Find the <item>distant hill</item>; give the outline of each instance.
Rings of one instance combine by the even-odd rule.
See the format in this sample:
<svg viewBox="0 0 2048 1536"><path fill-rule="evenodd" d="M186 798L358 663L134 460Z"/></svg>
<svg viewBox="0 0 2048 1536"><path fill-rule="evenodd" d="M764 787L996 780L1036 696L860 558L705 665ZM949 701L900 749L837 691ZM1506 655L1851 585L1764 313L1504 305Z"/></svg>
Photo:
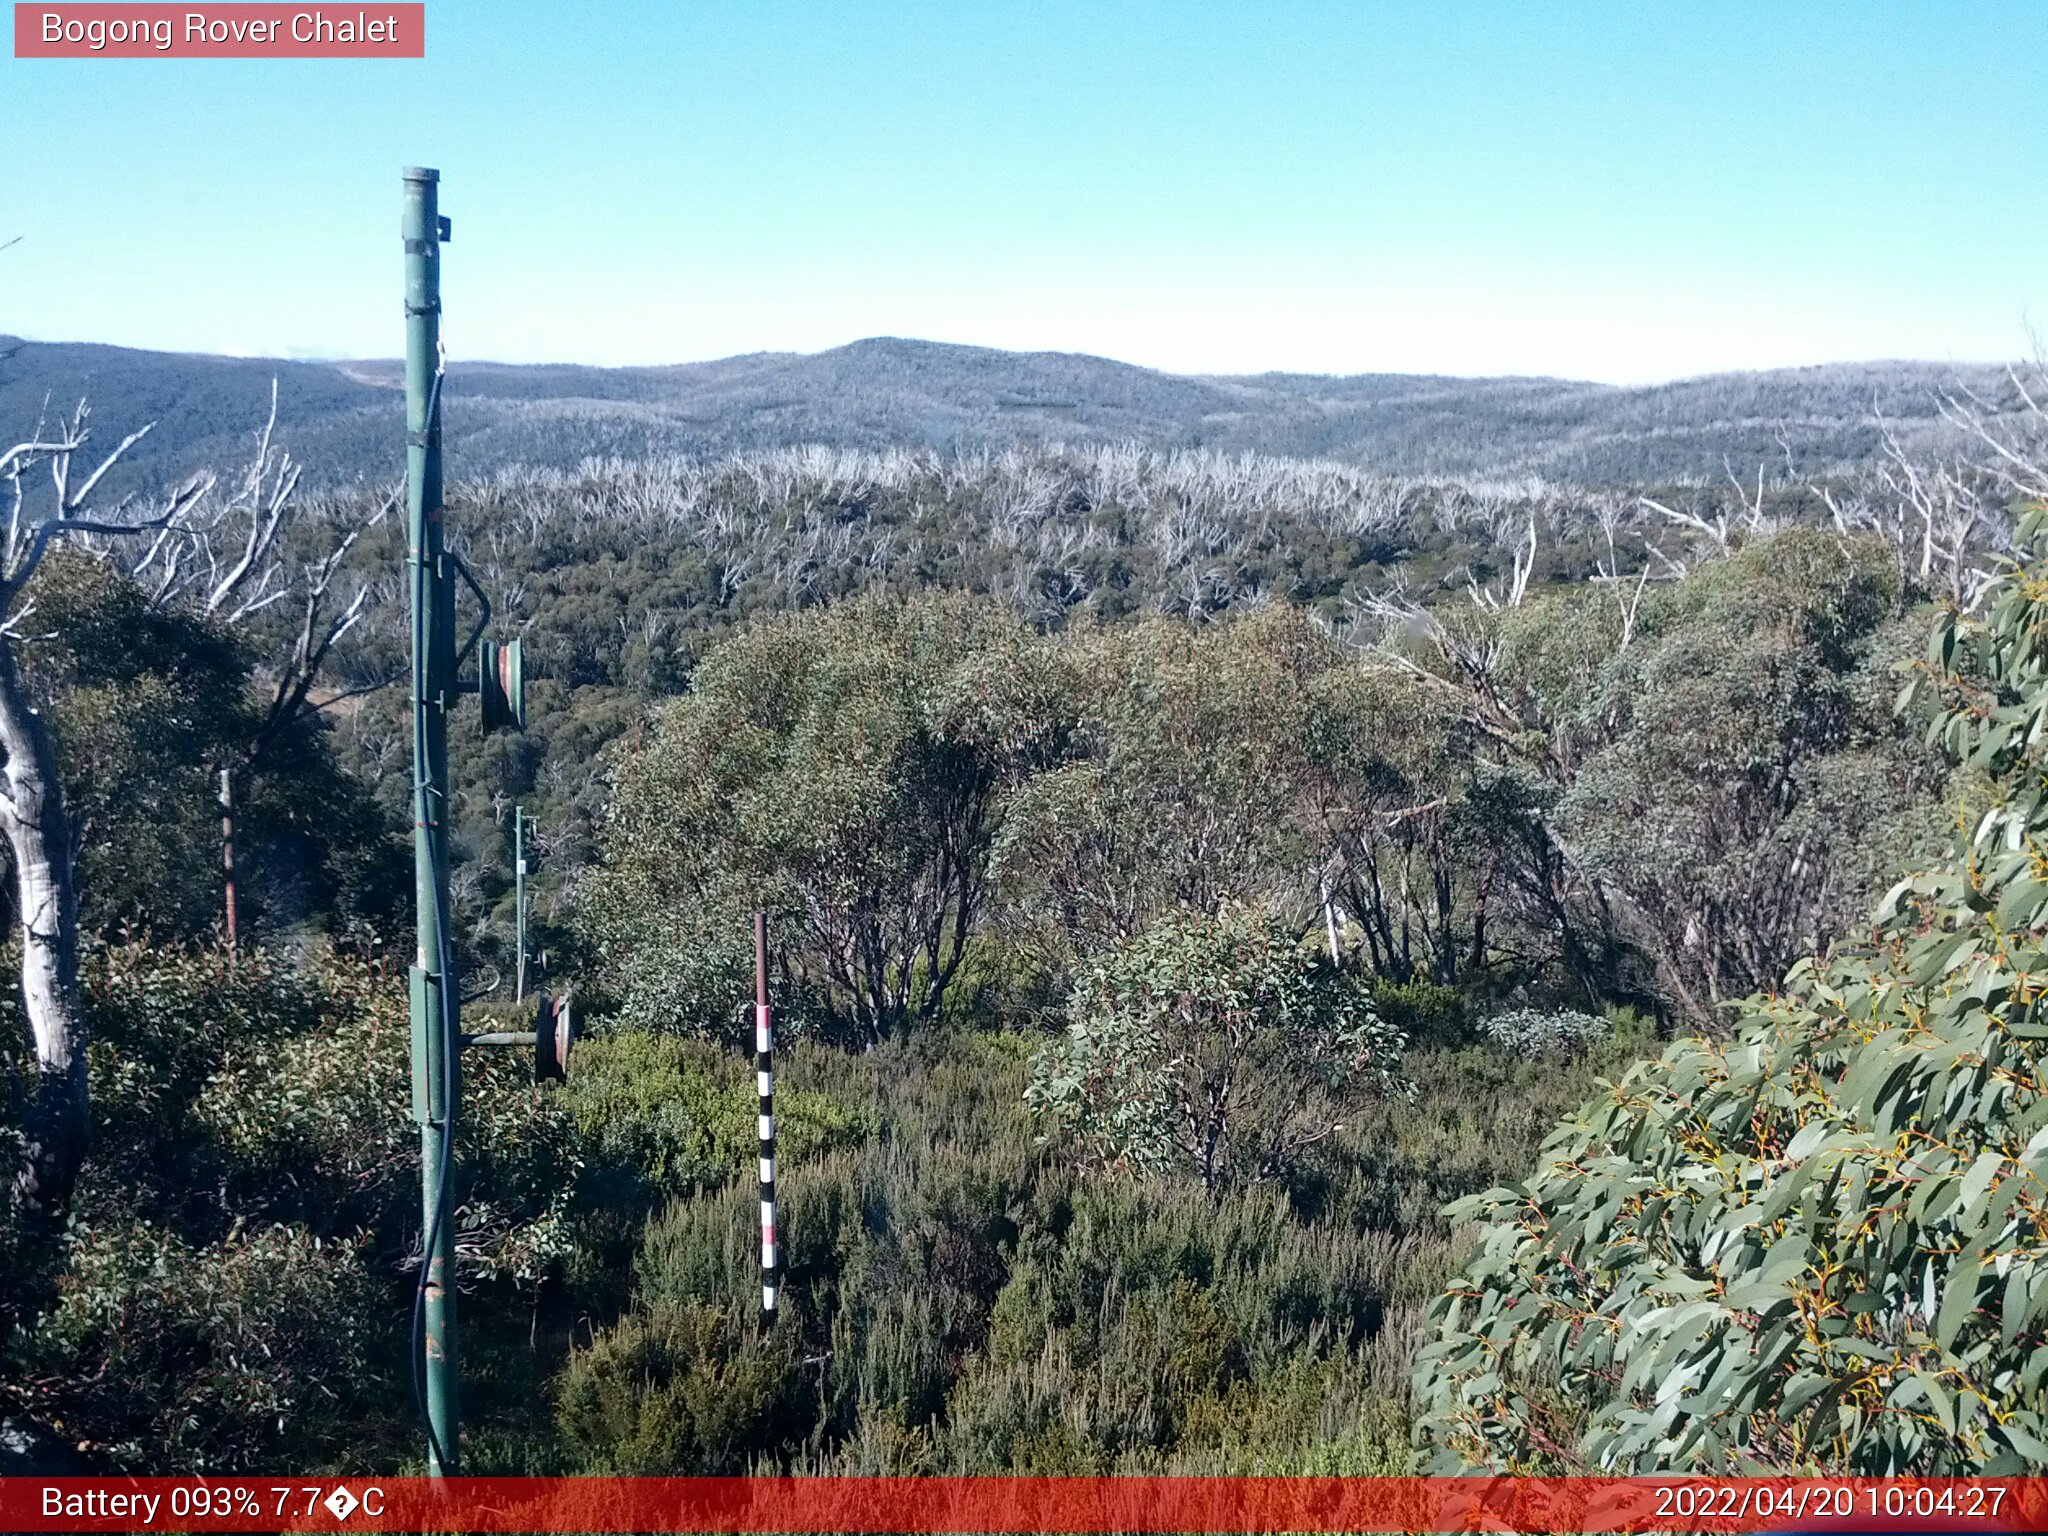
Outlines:
<svg viewBox="0 0 2048 1536"><path fill-rule="evenodd" d="M1938 394L1959 384L1996 395L2004 376L1995 368L1893 361L1711 376L1651 387L1618 387L1556 379L1359 375L1180 376L1081 354L1025 353L882 337L811 355L763 353L668 367L617 368L459 363L450 368L446 417L451 474L478 475L516 464L569 468L586 457L718 452L814 442L843 447L999 448L1018 442L1114 441L1329 458L1401 475L1530 476L1580 483L1666 482L1792 459L1802 475L1865 460L1876 450L1879 414L1921 446L1939 437ZM400 463L399 364L250 359L0 339L0 432L27 431L42 410L90 398L102 439L154 419L158 428L135 457L138 480L234 461L262 419L272 378L279 380L285 438L316 484L394 475Z"/></svg>

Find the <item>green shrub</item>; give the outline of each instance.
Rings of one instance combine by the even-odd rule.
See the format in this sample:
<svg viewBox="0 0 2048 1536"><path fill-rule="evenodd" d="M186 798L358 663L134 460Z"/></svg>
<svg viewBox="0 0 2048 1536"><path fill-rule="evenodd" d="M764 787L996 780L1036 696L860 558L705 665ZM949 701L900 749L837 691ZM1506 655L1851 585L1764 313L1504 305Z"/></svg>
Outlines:
<svg viewBox="0 0 2048 1536"><path fill-rule="evenodd" d="M361 1416L385 1398L376 1354L388 1345L388 1325L360 1242L320 1240L300 1226L237 1230L220 1242L196 1246L163 1229L137 1224L73 1229L56 1305L15 1341L0 1396L12 1409L59 1432L101 1467L140 1472L304 1471L345 1461L361 1435Z"/></svg>
<svg viewBox="0 0 2048 1536"><path fill-rule="evenodd" d="M1522 1057L1560 1056L1581 1053L1607 1039L1613 1025L1607 1018L1572 1009L1543 1009L1525 1006L1491 1014L1478 1024L1479 1033L1499 1048Z"/></svg>
<svg viewBox="0 0 2048 1536"><path fill-rule="evenodd" d="M410 1441L404 1341L413 1277L403 1258L419 1245L418 1127L409 1119L409 1042L403 988L381 969L333 957L290 958L249 946L231 967L220 954L126 944L87 952L82 967L97 1125L76 1192L80 1234L58 1250L0 1243L8 1288L0 1379L25 1421L63 1429L99 1465L145 1471L343 1465L377 1445L376 1461ZM571 1259L585 1214L574 1207L579 1151L558 1091L534 1087L523 1052L477 1050L465 1062L458 1227L467 1320L480 1331L504 1327L525 1347L542 1283ZM536 1367L518 1392L532 1397Z"/></svg>
<svg viewBox="0 0 2048 1536"><path fill-rule="evenodd" d="M1055 653L1006 609L983 600L929 594L907 602L866 599L764 618L713 648L695 670L690 693L662 707L643 749L615 760L614 789L600 825L601 863L581 888L580 919L606 988L636 1025L689 1032L713 1031L747 995L749 914L759 907L774 913L777 995L787 1019L867 1044L940 1017L988 898L990 851L1010 785L1061 748L1072 707Z"/></svg>
<svg viewBox="0 0 2048 1536"><path fill-rule="evenodd" d="M629 1315L573 1356L560 1387L559 1417L562 1430L587 1472L620 1475L697 1475L745 1473L757 1459L782 1453L809 1433L812 1402L802 1367L787 1333L760 1336L744 1307L680 1302Z"/></svg>
<svg viewBox="0 0 2048 1536"><path fill-rule="evenodd" d="M1413 1048L1458 1049L1477 1040L1466 995L1460 988L1439 984L1420 977L1401 982L1384 977L1374 980L1373 995L1375 1006L1391 1028L1399 1030Z"/></svg>
<svg viewBox="0 0 2048 1536"><path fill-rule="evenodd" d="M1421 1444L1439 1467L1572 1461L1623 1471L1768 1467L1862 1473L2010 1473L2048 1461L2048 1052L2041 977L2048 974L2048 763L2040 725L2048 709L2048 528L2037 512L2020 529L2031 562L1992 588L1983 619L1944 615L1911 693L1935 703L1929 738L1990 783L1993 795L1950 862L1900 882L1883 901L1869 942L1796 967L1783 995L1757 1000L1734 1042L1681 1041L1588 1102L1551 1134L1533 1178L1460 1201L1451 1219L1484 1223L1481 1254L1433 1311L1438 1334L1416 1365Z"/></svg>
<svg viewBox="0 0 2048 1536"><path fill-rule="evenodd" d="M221 921L219 767L239 760L263 737L259 759L236 773L235 824L238 917L243 940L314 928L371 941L391 930L396 907L410 892L410 859L362 781L339 769L326 716L312 710L265 730L262 621L235 627L176 603L160 604L116 562L54 546L35 579L37 639L19 652L23 682L54 728L67 813L78 836L77 888L82 932L93 939L141 929L171 943L207 941Z"/></svg>
<svg viewBox="0 0 2048 1536"><path fill-rule="evenodd" d="M1304 1227L1278 1191L1264 1187L1211 1197L1190 1185L1090 1182L1079 1185L1048 1223L1024 1231L1010 1277L991 1310L986 1350L967 1362L949 1396L936 1446L949 1471L1003 1469L1060 1473L1177 1469L1223 1471L1270 1469L1304 1453L1355 1407L1383 1319L1385 1297L1406 1259L1406 1244L1338 1222Z"/></svg>
<svg viewBox="0 0 2048 1536"><path fill-rule="evenodd" d="M1189 1173L1209 1186L1283 1176L1337 1129L1347 1108L1375 1095L1406 1093L1394 1071L1405 1042L1377 1013L1363 988L1307 950L1289 931L1251 908L1225 906L1212 915L1181 909L1167 913L1142 935L1101 955L1084 970L1069 1001L1067 1036L1036 1056L1026 1102L1068 1137L1088 1166L1148 1173Z"/></svg>
<svg viewBox="0 0 2048 1536"><path fill-rule="evenodd" d="M564 1087L564 1102L581 1136L584 1155L595 1165L631 1174L658 1195L675 1195L721 1184L753 1165L758 1147L758 1094L751 1061L706 1043L627 1029L612 1029L579 1043L574 1073ZM827 1095L798 1085L802 1073L784 1070L776 1095L778 1151L792 1159L808 1159L835 1147L854 1144L874 1134L873 1114L851 1110Z"/></svg>
<svg viewBox="0 0 2048 1536"><path fill-rule="evenodd" d="M114 958L105 976L104 1003L122 1007L124 1024L101 1039L112 1075L132 1069L144 1026L153 1042L170 1033L204 1053L184 1065L182 1082L198 1085L186 1117L152 1106L151 1129L202 1148L217 1163L226 1219L262 1214L272 1220L303 1220L324 1232L391 1231L418 1217L418 1132L410 1117L409 1032L402 993L358 966L294 967L273 954L243 953L231 971L218 955L139 952Z"/></svg>
<svg viewBox="0 0 2048 1536"><path fill-rule="evenodd" d="M810 1431L754 1452L783 1471L846 1473L1084 1472L1110 1470L1365 1473L1407 1471L1406 1371L1423 1311L1461 1261L1437 1213L1445 1198L1499 1181L1503 1168L1533 1154L1539 1131L1580 1095L1609 1054L1538 1064L1477 1045L1462 1053L1423 1053L1416 1101L1369 1101L1326 1143L1327 1169L1311 1203L1282 1180L1209 1192L1187 1180L1129 1180L1082 1175L1038 1141L1023 1100L1034 1036L942 1031L913 1034L866 1053L803 1042L787 1054L786 1076L873 1128L864 1138L781 1159L778 1186L784 1283L779 1331L817 1365ZM682 1191L647 1222L634 1270L636 1315L692 1307L751 1309L759 1278L754 1183L743 1178ZM607 1466L607 1436L638 1443L638 1408L585 1421L583 1463Z"/></svg>

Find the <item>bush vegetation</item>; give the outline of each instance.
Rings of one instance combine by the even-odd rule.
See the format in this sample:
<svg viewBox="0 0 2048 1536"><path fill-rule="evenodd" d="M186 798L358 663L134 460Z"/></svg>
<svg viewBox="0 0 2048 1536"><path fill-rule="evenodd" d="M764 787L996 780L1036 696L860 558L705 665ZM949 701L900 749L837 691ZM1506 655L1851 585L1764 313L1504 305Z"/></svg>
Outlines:
<svg viewBox="0 0 2048 1536"><path fill-rule="evenodd" d="M1479 1256L1431 1313L1435 1337L1417 1364L1421 1443L1438 1466L1497 1464L1625 1470L1774 1468L1875 1473L2026 1472L2048 1460L2048 1237L2043 1221L2048 1125L2039 1012L2048 893L2042 839L2048 820L2039 724L2048 702L2048 667L2038 641L2048 614L2048 519L2038 512L2021 530L2025 560L1992 589L1982 615L1943 614L1907 692L1929 706L1929 739L1976 776L1954 852L1893 885L1858 941L1796 966L1783 990L1751 1001L1733 1040L1682 1040L1591 1098L1549 1136L1533 1177L1464 1199L1452 1216L1484 1225Z"/></svg>
<svg viewBox="0 0 2048 1536"><path fill-rule="evenodd" d="M1382 1472L1429 1464L1975 1469L2048 1454L2040 1410L2032 1009L2039 969L2037 561L1995 588L1907 559L1874 512L1820 522L1781 502L1668 539L1593 498L1449 485L1403 489L1339 467L1102 450L966 460L787 455L508 477L465 493L499 595L533 584L536 736L458 745L456 932L476 1016L510 1028L506 858L513 801L540 807L545 969L576 982L590 1029L567 1084L536 1089L512 1054L469 1058L457 1199L470 1471ZM220 944L215 761L247 731L261 667L249 636L151 608L113 566L81 555L37 575L53 637L24 651L81 815L94 1139L62 1234L0 1231L0 1421L42 1459L116 1470L369 1470L418 1456L404 1345L420 1234L403 978L403 703L374 691L297 720L246 785L248 927L234 956ZM785 1306L759 1332L749 913L773 932ZM388 611L336 657L344 681L369 687L394 659ZM1894 694L1943 597L1916 709L1902 720ZM1958 798L1974 808L1966 852L1938 858Z"/></svg>
<svg viewBox="0 0 2048 1536"><path fill-rule="evenodd" d="M1639 1047L1543 1068L1493 1052L1413 1052L1414 1102L1369 1104L1289 1179L1205 1189L1193 1177L1107 1178L1081 1170L1024 1105L1037 1036L974 1028L897 1038L867 1053L811 1042L790 1051L778 1075L859 1113L867 1135L801 1162L786 1156L780 1227L787 1247L784 1314L770 1346L754 1343L747 1301L755 1278L754 1190L744 1176L673 1202L647 1226L637 1262L634 1305L617 1329L571 1357L562 1393L564 1433L587 1467L735 1466L842 1472L1393 1471L1407 1466L1405 1376L1426 1306L1462 1251L1436 1211L1530 1149L1562 1106ZM650 1438L683 1446L707 1422L756 1425L753 1438L707 1450L705 1461L634 1461ZM687 1349L670 1376L645 1369L649 1351Z"/></svg>

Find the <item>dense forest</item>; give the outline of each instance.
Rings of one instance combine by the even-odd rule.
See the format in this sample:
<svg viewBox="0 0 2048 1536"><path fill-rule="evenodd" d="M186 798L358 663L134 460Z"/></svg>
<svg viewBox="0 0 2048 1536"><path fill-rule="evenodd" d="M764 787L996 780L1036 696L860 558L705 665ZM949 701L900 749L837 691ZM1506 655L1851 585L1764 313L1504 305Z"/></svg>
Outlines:
<svg viewBox="0 0 2048 1536"><path fill-rule="evenodd" d="M496 469L453 488L449 526L534 673L527 734L456 742L454 925L468 1018L512 1021L512 808L535 818L538 973L574 993L589 1028L566 1083L536 1087L508 1057L466 1068L458 1218L468 1472L858 1471L2015 1470L2048 1461L2040 986L2048 911L2040 750L2048 541L2039 417L1954 408L1943 454L1872 419L1864 456L1614 484L1430 475L1192 446L792 447ZM52 931L13 883L5 1120L17 1167L0 1253L0 1438L20 1468L296 1472L421 1465L404 1346L421 1239L403 971L412 953L401 535L383 490L301 478L276 427L208 478L120 497L93 469L133 423L102 406L8 458L0 710L5 745L11 844L38 729L63 803L52 854L75 872L75 1057L56 1064L26 1014ZM786 1288L775 1328L757 1329L750 914L771 931ZM91 1129L76 1167L50 1157L49 1104L73 1092ZM238 930L223 927L222 776L232 789ZM54 515L93 525L50 547L23 531Z"/></svg>

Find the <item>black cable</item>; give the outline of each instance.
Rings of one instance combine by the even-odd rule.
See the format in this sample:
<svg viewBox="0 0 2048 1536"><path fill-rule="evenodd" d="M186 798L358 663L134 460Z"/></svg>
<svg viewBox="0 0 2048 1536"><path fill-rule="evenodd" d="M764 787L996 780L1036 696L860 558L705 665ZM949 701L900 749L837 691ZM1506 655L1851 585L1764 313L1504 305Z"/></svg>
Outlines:
<svg viewBox="0 0 2048 1536"><path fill-rule="evenodd" d="M430 835L429 844L436 903L439 1012L443 1036L443 1081L441 1162L432 1215L425 1236L413 1310L413 1379L415 1399L436 1463L444 1472L453 1466L446 1448L440 1442L425 1402L425 1347L424 1302L433 1256L445 1218L453 1156L453 1136L457 1099L457 1068L459 1041L452 1011L442 874ZM452 1271L443 1282L452 1288L455 1278Z"/></svg>
<svg viewBox="0 0 2048 1536"><path fill-rule="evenodd" d="M414 811L425 834L429 873L434 892L438 1005L442 1034L442 1139L439 1177L431 1214L427 1221L412 1313L410 1354L415 1405L425 1428L436 1466L445 1471L453 1465L437 1434L426 1403L424 1302L433 1258L445 1217L453 1155L459 1043L452 1003L446 934L445 886L440 849L429 818L426 731L428 704L425 685L430 664L425 645L425 621L432 592L424 545L415 554L413 593L414 717ZM426 411L430 432L437 420L442 375L438 368ZM444 1284L453 1285L454 1275L444 1276Z"/></svg>

